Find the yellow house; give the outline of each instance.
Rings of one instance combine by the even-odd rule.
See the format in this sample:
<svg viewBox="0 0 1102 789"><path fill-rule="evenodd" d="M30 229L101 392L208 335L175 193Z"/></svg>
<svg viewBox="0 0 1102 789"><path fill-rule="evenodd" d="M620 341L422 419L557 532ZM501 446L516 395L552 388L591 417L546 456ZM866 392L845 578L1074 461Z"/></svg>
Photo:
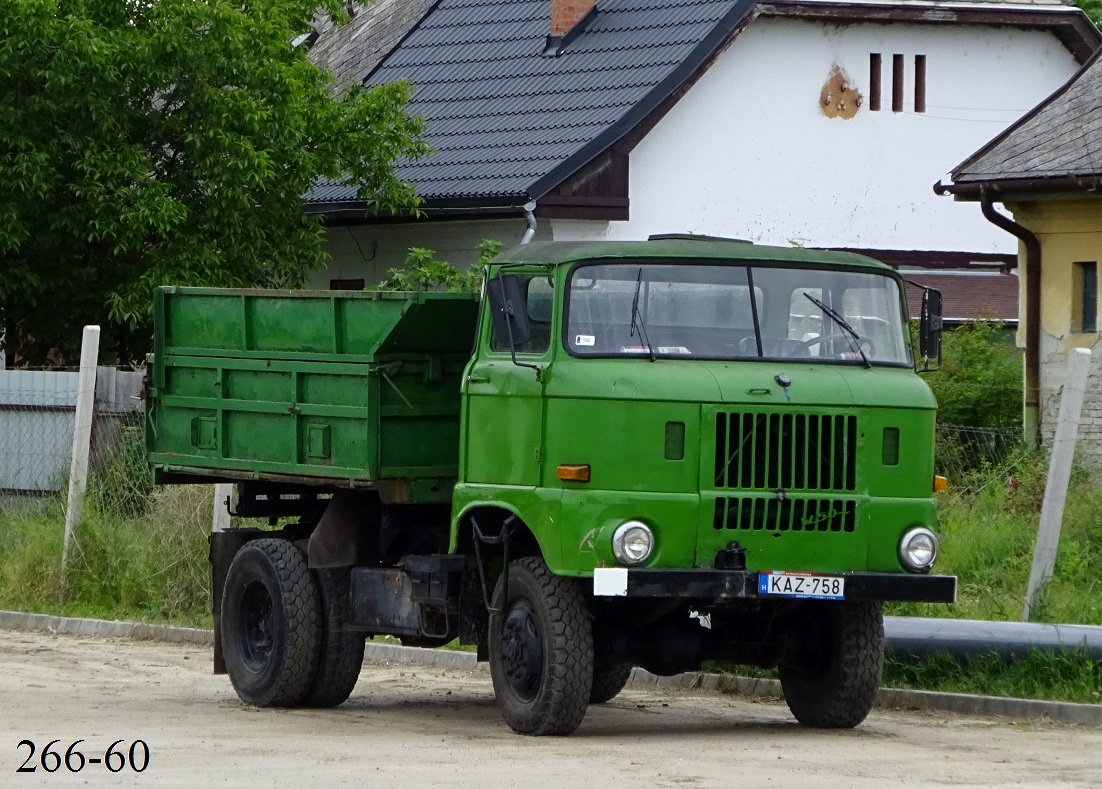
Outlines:
<svg viewBox="0 0 1102 789"><path fill-rule="evenodd" d="M1068 354L1073 347L1091 348L1094 353L1079 435L1081 450L1102 464L1102 317L1099 306L1099 264L1102 259L1102 60L1097 52L1071 80L1011 127L951 171L948 182L940 182L933 187L938 194L952 194L957 200L978 201L987 219L1019 238L1019 347L1025 348L1024 413L1027 438L1051 443ZM1003 204L1011 217L994 208L996 202Z"/></svg>

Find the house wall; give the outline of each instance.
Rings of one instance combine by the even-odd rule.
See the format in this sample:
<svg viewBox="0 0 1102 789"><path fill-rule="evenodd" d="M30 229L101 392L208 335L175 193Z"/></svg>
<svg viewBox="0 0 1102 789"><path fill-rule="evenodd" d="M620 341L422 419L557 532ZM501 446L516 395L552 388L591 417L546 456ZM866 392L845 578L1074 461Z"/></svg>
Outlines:
<svg viewBox="0 0 1102 789"><path fill-rule="evenodd" d="M334 279L363 279L368 286L382 281L389 269L402 266L409 249L413 247L435 249L438 258L465 269L478 260L477 244L486 239L502 241L508 247L520 242L526 228L524 218L517 219L423 222L352 226L330 226L326 232L326 249L330 260L326 268L314 272L308 277L306 288L326 289ZM548 222L540 222L536 234L537 240L550 240L553 232Z"/></svg>
<svg viewBox="0 0 1102 789"><path fill-rule="evenodd" d="M1077 70L1077 62L1052 34L1006 27L923 25L903 23L839 25L761 17L746 29L630 154L630 220L622 222L540 219L537 240L639 239L661 232L689 232L745 238L763 243L978 252L1013 252L1014 239L986 221L975 203L961 203L934 195L931 184L1063 83ZM519 218L507 220L470 220L329 228L326 240L331 264L311 277L308 287L327 287L331 279L364 279L369 285L382 279L387 269L401 265L410 246L428 247L463 268L477 260L476 244L487 237L513 245L524 235L525 223ZM863 99L853 118L827 117L821 108L824 88L836 66ZM914 113L914 55L927 55L927 112ZM869 110L869 53L882 53L882 110ZM892 113L892 54L904 54L904 112Z"/></svg>
<svg viewBox="0 0 1102 789"><path fill-rule="evenodd" d="M1077 262L1094 261L1102 265L1102 198L1089 199L1060 200L1010 205L1014 218L1037 235L1041 245L1041 311L1040 376L1041 432L1044 443L1050 446L1054 432L1069 351L1074 348L1092 349L1092 359L1080 426L1080 453L1098 465L1102 465L1102 349L1098 332L1082 333L1073 322L1073 305L1076 299L1076 286L1072 265ZM1017 339L1019 347L1025 347L1025 320L1020 325ZM1025 316L1025 284L1020 291L1020 315ZM1096 327L1101 325L1096 304ZM1025 272L1024 256L1018 270Z"/></svg>
<svg viewBox="0 0 1102 789"><path fill-rule="evenodd" d="M738 237L764 243L979 252L1013 252L1013 238L986 222L975 203L959 203L933 194L932 183L1061 85L1079 68L1077 62L1052 34L1009 27L924 25L903 23L841 25L761 17L743 33L633 151L630 157L630 221L611 223L608 238L635 239L656 232L682 231ZM862 98L853 118L828 117L823 108L824 87L838 68L848 86L855 85ZM926 113L914 112L914 55L926 54ZM892 55L904 54L904 111L892 112ZM882 110L870 110L870 53L882 54Z"/></svg>

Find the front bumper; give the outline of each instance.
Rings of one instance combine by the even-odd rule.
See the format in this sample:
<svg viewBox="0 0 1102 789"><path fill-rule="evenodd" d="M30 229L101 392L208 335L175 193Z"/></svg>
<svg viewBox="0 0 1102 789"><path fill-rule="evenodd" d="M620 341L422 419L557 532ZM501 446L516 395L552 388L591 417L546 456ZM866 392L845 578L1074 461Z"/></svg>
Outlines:
<svg viewBox="0 0 1102 789"><path fill-rule="evenodd" d="M670 598L715 602L758 599L787 600L793 598L759 593L759 572L739 570L596 568L594 572L594 595L603 597ZM956 599L956 576L894 574L886 573L842 573L835 576L845 579L845 600L867 600L953 603Z"/></svg>

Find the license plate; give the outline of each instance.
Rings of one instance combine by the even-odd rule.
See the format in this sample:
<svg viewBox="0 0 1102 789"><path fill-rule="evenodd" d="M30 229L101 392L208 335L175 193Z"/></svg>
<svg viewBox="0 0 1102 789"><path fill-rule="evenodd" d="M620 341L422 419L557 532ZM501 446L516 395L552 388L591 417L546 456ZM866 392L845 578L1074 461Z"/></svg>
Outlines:
<svg viewBox="0 0 1102 789"><path fill-rule="evenodd" d="M759 575L758 594L807 599L844 599L844 577L770 571L761 571Z"/></svg>

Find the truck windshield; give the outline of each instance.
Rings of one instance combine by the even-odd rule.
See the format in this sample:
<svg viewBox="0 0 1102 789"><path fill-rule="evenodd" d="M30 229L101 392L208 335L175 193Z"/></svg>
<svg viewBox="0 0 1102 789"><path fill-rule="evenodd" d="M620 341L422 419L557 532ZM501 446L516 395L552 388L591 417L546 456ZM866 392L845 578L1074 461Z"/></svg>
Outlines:
<svg viewBox="0 0 1102 789"><path fill-rule="evenodd" d="M762 262L747 265L677 264L626 261L578 266L572 273L568 287L565 341L570 352L578 356L698 357L712 359L797 359L810 362L911 366L912 362L901 292L895 277L874 271L808 266L794 267Z"/></svg>

